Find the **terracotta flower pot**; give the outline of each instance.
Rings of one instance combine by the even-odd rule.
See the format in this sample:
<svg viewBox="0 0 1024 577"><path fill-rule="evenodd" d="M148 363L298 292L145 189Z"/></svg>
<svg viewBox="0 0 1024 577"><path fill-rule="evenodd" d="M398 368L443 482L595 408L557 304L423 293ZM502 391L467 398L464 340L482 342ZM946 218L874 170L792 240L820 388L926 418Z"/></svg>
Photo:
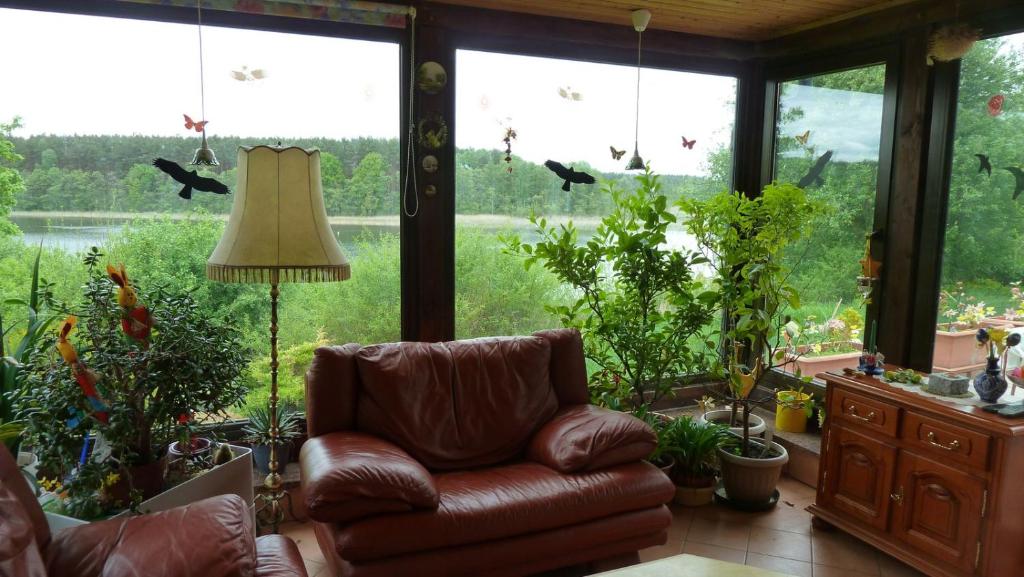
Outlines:
<svg viewBox="0 0 1024 577"><path fill-rule="evenodd" d="M937 330L933 354L933 372L972 373L985 365L985 351L977 346L976 329L948 331Z"/></svg>
<svg viewBox="0 0 1024 577"><path fill-rule="evenodd" d="M729 499L740 503L761 504L770 500L776 488L782 469L789 459L787 449L772 441L771 446L780 455L764 459L739 456L720 448L718 452L723 483ZM763 447L764 440L750 438L751 448L756 451Z"/></svg>
<svg viewBox="0 0 1024 577"><path fill-rule="evenodd" d="M802 376L812 376L824 372L842 372L843 368L856 367L861 354L859 350L855 351L811 356L806 355L812 349L808 346L803 346L798 351L801 355L791 354L786 354L786 362L782 370L796 374L798 369ZM850 341L851 342L829 343L837 348L846 345L858 348L862 346L860 342Z"/></svg>

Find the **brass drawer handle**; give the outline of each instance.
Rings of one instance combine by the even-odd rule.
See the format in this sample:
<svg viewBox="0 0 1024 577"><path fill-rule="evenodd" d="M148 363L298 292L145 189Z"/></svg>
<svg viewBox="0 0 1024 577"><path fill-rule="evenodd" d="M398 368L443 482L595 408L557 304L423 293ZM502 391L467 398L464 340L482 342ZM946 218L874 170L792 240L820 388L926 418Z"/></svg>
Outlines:
<svg viewBox="0 0 1024 577"><path fill-rule="evenodd" d="M934 432L929 431L927 435L927 439L930 444L936 447L946 450L951 451L957 451L960 447L960 442L955 439L947 445L945 445L939 442Z"/></svg>
<svg viewBox="0 0 1024 577"><path fill-rule="evenodd" d="M869 412L866 416L862 416L858 414L857 409L855 405L850 405L847 410L849 416L850 416L865 422L873 422L875 418L876 414L874 411Z"/></svg>

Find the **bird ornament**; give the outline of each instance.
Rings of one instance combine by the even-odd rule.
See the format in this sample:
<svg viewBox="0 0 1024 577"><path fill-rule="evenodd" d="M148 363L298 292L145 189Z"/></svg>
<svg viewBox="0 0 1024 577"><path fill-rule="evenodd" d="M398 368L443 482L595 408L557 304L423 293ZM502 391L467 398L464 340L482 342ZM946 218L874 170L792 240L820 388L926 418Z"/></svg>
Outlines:
<svg viewBox="0 0 1024 577"><path fill-rule="evenodd" d="M123 333L147 346L148 341L154 322L150 312L145 306L138 304L138 297L128 278L123 263L117 269L108 263L107 268L108 275L117 286L117 301L123 312L121 322Z"/></svg>
<svg viewBox="0 0 1024 577"><path fill-rule="evenodd" d="M62 358L71 368L72 374L93 410L93 414L100 422L109 423L109 408L100 396L96 385L99 381L99 375L87 368L79 358L76 350L68 338L78 320L76 316L70 315L65 320L60 327L56 346Z"/></svg>

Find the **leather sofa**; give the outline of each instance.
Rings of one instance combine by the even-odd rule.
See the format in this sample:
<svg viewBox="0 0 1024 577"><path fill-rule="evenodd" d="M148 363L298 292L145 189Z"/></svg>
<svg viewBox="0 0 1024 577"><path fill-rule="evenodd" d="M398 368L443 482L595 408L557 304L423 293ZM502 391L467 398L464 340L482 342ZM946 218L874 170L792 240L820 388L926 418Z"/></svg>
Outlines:
<svg viewBox="0 0 1024 577"><path fill-rule="evenodd" d="M29 485L6 448L0 443L0 577L192 577L307 577L303 561L293 541L280 535L269 535L254 539L251 517L243 500L236 495L225 495L202 500L190 505L151 514L107 520L63 529L51 535L44 515Z"/></svg>
<svg viewBox="0 0 1024 577"><path fill-rule="evenodd" d="M318 348L305 379L308 436L300 452L303 496L320 547L333 574L339 577L517 576L624 555L665 542L672 515L665 505L674 495L674 486L661 471L642 459L655 447L655 434L645 423L628 415L590 405L580 333L572 330L549 330L531 336L488 338L442 343L403 342L362 347L354 344Z"/></svg>

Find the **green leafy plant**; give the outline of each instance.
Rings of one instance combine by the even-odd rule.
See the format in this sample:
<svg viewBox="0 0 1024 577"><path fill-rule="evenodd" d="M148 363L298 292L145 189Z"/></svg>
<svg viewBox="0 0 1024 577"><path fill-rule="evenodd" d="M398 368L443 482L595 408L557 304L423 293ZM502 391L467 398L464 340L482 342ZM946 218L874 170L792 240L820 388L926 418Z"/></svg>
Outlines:
<svg viewBox="0 0 1024 577"><path fill-rule="evenodd" d="M40 280L39 267L42 251L41 245L33 263L29 299L7 299L4 304L24 307L26 317L21 321L5 328L1 310L0 314L0 442L4 442L12 453L16 454L20 443L20 437L24 424L17 416L15 406L25 391L24 377L22 370L31 350L57 317L56 313L50 311L48 305L51 299L48 283ZM9 348L5 343L9 335L14 335L16 329L21 330L18 342Z"/></svg>
<svg viewBox="0 0 1024 577"><path fill-rule="evenodd" d="M271 418L272 414L269 406L250 408L248 414L249 422L243 429L245 436L244 440L254 445L262 445L269 446L271 442ZM300 428L299 413L296 404L285 402L277 405L278 439L280 443L287 443L298 437L301 432Z"/></svg>
<svg viewBox="0 0 1024 577"><path fill-rule="evenodd" d="M791 271L782 261L788 247L807 235L820 205L808 199L803 190L791 184L769 184L758 196L750 197L738 192L722 192L704 201L683 199L678 204L687 217L686 226L697 242L701 252L714 269L719 304L726 314L727 321L721 332L722 353L714 367L714 373L726 381L725 395L732 405L734 417L742 408L743 439L739 450L746 457L749 453L749 416L752 400L751 393L756 390L767 373L787 362L785 340L782 336L785 326L790 320L785 311L800 308L799 293L789 282Z"/></svg>
<svg viewBox="0 0 1024 577"><path fill-rule="evenodd" d="M803 386L800 386L786 390L779 391L776 396L779 405L794 410L803 410L808 418L811 418L815 404L813 396L806 392Z"/></svg>
<svg viewBox="0 0 1024 577"><path fill-rule="evenodd" d="M680 416L667 425L663 434L666 452L675 458L674 476L677 483L684 486L699 487L709 485L713 480L716 470L715 466L717 449L729 439L728 428L722 425L698 421L690 416Z"/></svg>
<svg viewBox="0 0 1024 577"><path fill-rule="evenodd" d="M534 244L522 243L517 235L505 239L508 252L525 257L526 268L539 263L574 290L574 302L549 306L565 326L579 329L583 336L586 358L606 375L601 393L614 392L623 381L630 390L629 404L636 409L662 398L680 377L707 369L705 329L712 321L716 296L695 277L694 268L707 262L700 254L667 248L666 231L678 219L669 210L658 179L649 169L636 177L638 185L633 193L622 192L612 183L603 183L603 192L613 198L615 206L611 214L603 218L592 238L582 244L573 222L557 226L535 216L530 218L540 239Z"/></svg>
<svg viewBox="0 0 1024 577"><path fill-rule="evenodd" d="M128 337L122 327L125 312L115 295L118 287L98 268L102 255L95 248L84 257L89 275L82 302L72 307L80 322L68 341L77 349L78 360L99 378L95 386L104 406L102 411L86 397L72 370L57 351L58 334L46 332L33 345L25 370L27 389L19 404L26 426L25 436L39 456L40 469L61 486L67 497L63 509L74 516L95 516L121 506L107 489L119 480L132 488L132 468L160 460L168 443L194 427L225 417L227 408L238 404L246 392L240 376L250 354L235 330L201 312L190 295L173 293L160 288L138 291L138 302L147 306L152 317L152 333L144 340ZM89 436L102 437L105 448L82 459L84 441Z"/></svg>

